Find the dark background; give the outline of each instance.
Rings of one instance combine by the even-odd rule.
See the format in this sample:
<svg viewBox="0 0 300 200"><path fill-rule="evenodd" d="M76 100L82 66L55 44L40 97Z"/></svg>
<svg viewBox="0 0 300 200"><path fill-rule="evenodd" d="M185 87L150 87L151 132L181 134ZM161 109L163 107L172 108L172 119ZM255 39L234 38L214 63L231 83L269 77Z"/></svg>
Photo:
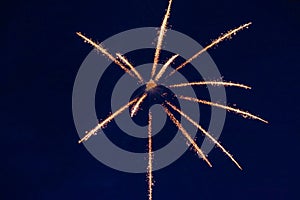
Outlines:
<svg viewBox="0 0 300 200"><path fill-rule="evenodd" d="M80 65L92 48L75 35L75 31L81 31L99 41L126 30L139 27L160 26L167 4L167 0L87 1L1 1L0 6L1 65L0 82L1 139L0 192L1 199L128 199L147 199L147 186L145 174L128 174L110 169L93 158L82 145L77 144L78 138L73 122L71 108L73 83ZM182 0L174 0L170 21L172 28L188 35L204 46L223 32L250 21L254 22L250 29L240 32L230 41L226 41L209 51L225 79L252 85L253 90L249 91L234 89L227 89L228 101L259 115L270 121L268 125L228 113L224 130L220 139L244 167L243 171L238 170L228 158L218 149L214 149L208 156L215 167L211 168L189 151L168 167L154 173L155 180L154 199L297 199L293 189L297 184L291 178L299 178L297 173L299 128L299 90L300 6L300 1L276 0L269 1L253 0L202 1Z"/></svg>

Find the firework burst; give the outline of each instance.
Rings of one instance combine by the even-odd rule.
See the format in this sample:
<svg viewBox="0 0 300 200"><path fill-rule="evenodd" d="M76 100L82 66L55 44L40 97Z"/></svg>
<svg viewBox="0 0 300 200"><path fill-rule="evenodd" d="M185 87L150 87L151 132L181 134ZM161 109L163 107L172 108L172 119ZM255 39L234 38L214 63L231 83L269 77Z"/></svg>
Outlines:
<svg viewBox="0 0 300 200"><path fill-rule="evenodd" d="M115 57L105 49L102 45L97 43L78 32L76 34L89 44L99 51L105 56L114 62L129 75L137 79L141 83L145 83L145 89L143 95L134 99L110 115L91 130L86 132L85 136L79 140L79 143L86 141L93 135L103 128L116 117L122 113L131 106L130 116L132 117L137 114L146 98L149 96L149 92L156 89L161 83L159 81L166 71L167 69L179 55L177 54L168 59L159 71L160 72L156 73L158 64L160 60L160 55L165 35L166 36L168 20L170 16L172 0L169 0L169 3L159 31L157 41L152 68L150 76L150 80L146 82L139 72L135 68L124 56L117 52L116 57ZM205 154L182 125L179 120L175 118L170 109L178 113L198 129L226 154L239 169L243 169L240 165L226 149L207 131L198 123L170 102L165 100L162 106L166 114L174 124L181 132L186 139L188 144L191 145L200 158L201 158L211 167L213 167ZM229 39L239 31L249 27L251 24L251 21L222 35L207 46L199 51L197 53L174 69L165 79L168 78L191 62L196 59L203 53L226 39ZM148 196L149 200L152 200L153 188L153 164L154 154L152 148L152 122L153 118L151 113L149 110L148 121L148 165L147 169L148 191ZM216 107L239 114L243 116L262 121L263 122L268 123L267 121L246 111L220 104L204 100L179 95L178 98L184 100L207 105ZM249 86L237 83L220 81L200 81L196 82L181 83L165 86L168 88L183 88L189 86L199 86L204 85L237 87L247 89L252 89Z"/></svg>

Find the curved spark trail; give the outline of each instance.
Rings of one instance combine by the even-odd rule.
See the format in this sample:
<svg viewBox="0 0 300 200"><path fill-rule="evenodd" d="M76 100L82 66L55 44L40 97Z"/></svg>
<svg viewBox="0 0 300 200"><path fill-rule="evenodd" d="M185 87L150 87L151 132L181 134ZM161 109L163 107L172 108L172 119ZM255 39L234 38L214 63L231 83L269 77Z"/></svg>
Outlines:
<svg viewBox="0 0 300 200"><path fill-rule="evenodd" d="M152 188L154 184L153 181L153 173L152 175L153 168L152 163L153 165L153 160L152 143L152 115L150 111L149 112L148 130L148 165L147 169L148 187L148 194L149 200L152 200L152 194L153 188Z"/></svg>
<svg viewBox="0 0 300 200"><path fill-rule="evenodd" d="M156 49L154 57L153 65L151 75L151 80L155 74L158 62L159 62L160 53L162 46L163 40L166 33L167 29L168 18L170 17L170 13L171 9L172 0L169 0L169 4L165 15L161 26L158 38Z"/></svg>
<svg viewBox="0 0 300 200"><path fill-rule="evenodd" d="M165 102L174 110L184 117L191 123L196 127L202 132L203 132L205 136L206 136L218 146L231 160L235 163L238 168L242 170L242 168L239 164L227 150L213 137L201 126L193 120L186 114L180 110L175 106L169 102L167 101Z"/></svg>
<svg viewBox="0 0 300 200"><path fill-rule="evenodd" d="M135 78L135 76L121 63L113 56L100 44L98 44L91 39L90 39L85 36L80 32L76 32L77 35L83 39L83 40L91 45L98 50L104 55L108 57L111 61L115 62L118 66L131 76Z"/></svg>
<svg viewBox="0 0 300 200"><path fill-rule="evenodd" d="M175 54L177 55L172 56L163 66L157 75L156 74L155 81L159 81L159 80L161 77L165 72L167 68L179 55L180 54Z"/></svg>
<svg viewBox="0 0 300 200"><path fill-rule="evenodd" d="M211 163L209 161L206 157L206 156L200 148L196 143L191 137L188 133L182 126L181 124L169 110L164 106L164 110L169 117L172 121L182 133L186 138L190 144L191 144L198 155L201 158L206 161L209 166L212 167Z"/></svg>
<svg viewBox="0 0 300 200"><path fill-rule="evenodd" d="M119 53L116 53L117 57L120 58L121 61L125 64L130 67L130 68L136 76L140 81L142 83L144 83L144 81L141 75L140 74L135 68L124 56Z"/></svg>
<svg viewBox="0 0 300 200"><path fill-rule="evenodd" d="M147 96L147 93L144 93L142 97L140 98L139 99L133 108L132 107L131 113L131 117L133 117L137 112L140 106L140 105L144 100Z"/></svg>
<svg viewBox="0 0 300 200"><path fill-rule="evenodd" d="M238 109L223 105L220 104L207 101L194 98L191 97L179 96L179 98L184 100L191 101L204 104L221 108L225 109L229 111L232 111L236 113L240 114L245 117L249 117L253 119L255 119L261 121L265 123L267 123L269 122L265 120L246 111L243 111Z"/></svg>
<svg viewBox="0 0 300 200"><path fill-rule="evenodd" d="M78 143L80 143L84 141L86 141L99 130L101 129L117 116L121 114L123 112L134 103L138 100L136 99L138 98L134 99L128 103L112 114L103 121L98 124L97 126L88 132L87 133Z"/></svg>
<svg viewBox="0 0 300 200"><path fill-rule="evenodd" d="M246 89L251 89L251 87L241 84L229 82L215 81L204 81L200 82L193 82L183 83L171 85L167 86L170 88L174 88L190 86L203 85L221 86L229 86L238 87Z"/></svg>
<svg viewBox="0 0 300 200"><path fill-rule="evenodd" d="M243 29L247 28L253 23L251 22L248 23L243 25L235 29L228 31L226 34L222 35L217 39L212 42L212 43L201 50L189 59L179 66L166 77L167 78L171 76L177 71L181 69L198 57L203 53L214 46L226 39L232 37L232 35L234 35L239 31Z"/></svg>

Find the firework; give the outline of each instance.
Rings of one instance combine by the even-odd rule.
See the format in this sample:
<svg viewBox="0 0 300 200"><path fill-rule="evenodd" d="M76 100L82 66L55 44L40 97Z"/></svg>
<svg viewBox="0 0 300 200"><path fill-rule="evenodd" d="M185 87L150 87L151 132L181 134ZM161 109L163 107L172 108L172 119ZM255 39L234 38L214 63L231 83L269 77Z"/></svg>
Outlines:
<svg viewBox="0 0 300 200"><path fill-rule="evenodd" d="M152 143L152 115L150 111L149 112L148 130L148 165L147 169L148 187L148 194L149 200L152 200L152 194L153 188L152 188L154 184L153 183L153 177L152 173L153 169L152 168L153 160Z"/></svg>
<svg viewBox="0 0 300 200"><path fill-rule="evenodd" d="M112 120L117 116L121 114L123 112L129 107L137 101L137 98L134 99L128 103L112 114L104 120L97 125L97 126L88 132L86 134L80 141L79 139L79 143L84 142L82 141L86 141L93 135L98 131L104 127Z"/></svg>
<svg viewBox="0 0 300 200"><path fill-rule="evenodd" d="M169 65L179 56L179 54L175 54L177 55L172 56L163 66L157 75L156 74L155 81L159 81L159 80L166 70Z"/></svg>
<svg viewBox="0 0 300 200"><path fill-rule="evenodd" d="M200 103L204 104L221 108L225 109L229 111L232 111L236 113L240 114L245 117L249 117L253 119L255 119L261 121L265 123L267 123L269 122L265 120L246 111L244 111L234 108L224 105L207 101L194 98L191 97L179 96L179 98L185 100Z"/></svg>
<svg viewBox="0 0 300 200"><path fill-rule="evenodd" d="M160 55L163 43L167 30L168 21L171 11L172 0L169 0L168 7L164 16L158 35L156 47L154 56L152 69L150 75L150 80L146 83L142 76L128 60L124 56L119 53L116 54L116 58L106 49L102 45L97 43L83 35L82 33L78 32L76 34L99 51L105 56L115 63L123 70L131 76L138 79L140 83L144 83L146 87L143 95L132 100L102 121L95 127L91 130L86 132L85 136L79 140L79 143L86 141L93 135L97 133L101 129L102 129L116 117L122 113L131 106L133 106L130 112L130 116L133 117L139 110L142 104L152 90L157 89L158 82L165 73L167 69L171 64L180 54L177 54L168 59L156 75L157 66L160 60ZM226 154L238 168L242 170L241 166L225 148L207 131L198 123L170 102L166 101L162 106L166 114L181 132L198 156L204 160L211 168L212 166L208 158L182 125L175 117L172 113L166 106L168 106L178 113L198 129ZM164 78L168 78L184 67L209 49L217 45L226 39L229 39L239 31L249 27L253 23L249 22L222 35L218 38L214 40L207 46L199 51L194 55L176 68L168 75ZM148 129L148 163L147 170L148 192L148 196L149 200L152 200L154 182L153 179L153 161L154 155L152 147L152 128L153 118L151 113L149 110ZM224 109L231 111L246 117L259 120L265 123L269 123L267 121L246 111L243 111L236 108L212 102L190 97L181 96L177 98L184 100L199 103ZM199 86L203 85L220 86L226 86L237 87L245 89L251 89L251 87L243 84L220 81L199 81L197 82L192 82L175 84L167 86L169 88L178 88L190 86ZM162 96L164 99L164 94Z"/></svg>
<svg viewBox="0 0 300 200"><path fill-rule="evenodd" d="M167 100L166 102L173 110L177 111L180 115L184 117L196 127L206 136L218 146L232 161L236 164L238 168L242 170L242 168L229 152L213 137L200 125L193 120L186 114L180 110L175 106L169 102Z"/></svg>
<svg viewBox="0 0 300 200"><path fill-rule="evenodd" d="M238 87L246 89L251 89L251 87L241 84L229 82L217 81L203 81L199 82L193 82L183 83L171 85L167 86L170 88L174 88L190 86L204 85L221 86L229 86Z"/></svg>
<svg viewBox="0 0 300 200"><path fill-rule="evenodd" d="M141 98L139 98L137 102L133 108L132 107L131 113L131 117L133 117L137 112L141 104L147 96L147 93L144 93Z"/></svg>
<svg viewBox="0 0 300 200"><path fill-rule="evenodd" d="M134 77L135 77L128 69L113 56L109 53L107 49L106 49L100 44L98 44L91 39L90 39L85 36L80 32L76 32L77 35L83 39L83 40L91 45L98 50L104 55L119 66L122 69L131 76Z"/></svg>
<svg viewBox="0 0 300 200"><path fill-rule="evenodd" d="M198 57L203 53L209 49L213 47L224 40L232 37L232 35L234 35L239 31L243 29L247 28L253 23L251 22L248 23L243 25L235 29L228 31L226 34L222 35L211 43L211 44L207 46L198 52L193 56L187 60L182 64L179 66L166 77L167 78L171 76L177 71L181 69Z"/></svg>
<svg viewBox="0 0 300 200"><path fill-rule="evenodd" d="M163 40L167 30L167 27L168 19L170 15L172 0L169 0L169 4L165 15L161 26L158 38L156 49L154 57L153 65L151 75L151 80L155 74L158 62L159 62L160 53L162 46Z"/></svg>
<svg viewBox="0 0 300 200"><path fill-rule="evenodd" d="M118 58L120 58L121 61L125 64L130 67L130 68L136 76L140 81L142 83L144 83L144 81L141 75L140 74L130 62L123 56L119 53L116 54Z"/></svg>
<svg viewBox="0 0 300 200"><path fill-rule="evenodd" d="M187 131L182 127L182 125L168 109L164 106L164 110L171 120L177 127L182 133L186 138L188 142L192 145L195 151L198 155L201 158L211 167L212 167L211 163L209 161L206 157L206 156L200 148L196 143L191 137Z"/></svg>

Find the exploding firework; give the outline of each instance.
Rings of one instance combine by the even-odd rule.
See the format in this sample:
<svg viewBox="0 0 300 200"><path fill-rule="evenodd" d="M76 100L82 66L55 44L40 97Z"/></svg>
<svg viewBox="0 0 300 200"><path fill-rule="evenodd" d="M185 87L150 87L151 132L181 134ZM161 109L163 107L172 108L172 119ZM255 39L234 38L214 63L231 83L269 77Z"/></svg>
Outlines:
<svg viewBox="0 0 300 200"><path fill-rule="evenodd" d="M148 194L149 200L152 200L152 193L153 189L152 188L154 184L153 183L153 178L152 171L153 173L152 165L153 160L152 143L152 115L150 111L149 110L149 114L148 119L149 117L148 126L148 165L147 169L148 187Z"/></svg>
<svg viewBox="0 0 300 200"><path fill-rule="evenodd" d="M159 80L166 70L168 66L169 67L172 62L179 56L179 54L175 54L177 55L172 56L163 66L159 72L156 76L155 79L155 81L159 81Z"/></svg>
<svg viewBox="0 0 300 200"><path fill-rule="evenodd" d="M239 31L245 28L247 28L253 23L251 22L248 23L243 25L235 29L229 31L225 34L220 36L219 38L215 40L209 45L204 48L198 52L193 56L189 59L179 66L166 77L167 78L173 75L177 71L181 69L198 57L203 53L207 51L209 49L215 46L219 43L228 38L231 38L233 34L234 35Z"/></svg>
<svg viewBox="0 0 300 200"><path fill-rule="evenodd" d="M182 133L185 137L186 138L188 143L193 147L195 151L201 159L202 158L206 161L209 166L212 167L212 166L209 160L207 159L205 154L204 153L196 143L191 137L187 131L183 128L181 124L169 110L165 107L164 106L164 110L169 117L172 121Z"/></svg>
<svg viewBox="0 0 300 200"><path fill-rule="evenodd" d="M251 89L251 87L241 84L229 82L213 81L203 81L201 82L195 82L183 83L171 85L167 86L170 88L174 88L190 86L209 85L216 86L229 86L238 87L246 89Z"/></svg>
<svg viewBox="0 0 300 200"><path fill-rule="evenodd" d="M166 102L173 110L177 111L180 115L184 117L195 126L211 140L229 157L240 169L242 169L240 165L238 163L228 151L214 138L201 126L193 120L186 114L178 109L177 107L170 103L171 102L166 101Z"/></svg>
<svg viewBox="0 0 300 200"><path fill-rule="evenodd" d="M165 15L162 24L160 28L157 44L155 53L154 57L153 66L151 74L151 80L154 76L156 71L157 65L159 61L160 53L162 46L163 40L167 30L167 26L168 20L170 16L170 15L172 0L169 0L169 3L166 14Z"/></svg>
<svg viewBox="0 0 300 200"><path fill-rule="evenodd" d="M131 67L130 68L136 76L140 81L142 84L144 81L144 80L140 74L135 68L125 57L118 53L116 54L118 58L120 58L122 62L124 62L127 66Z"/></svg>
<svg viewBox="0 0 300 200"><path fill-rule="evenodd" d="M142 97L140 98L139 99L133 108L132 107L131 113L131 117L133 117L137 112L141 104L147 96L149 94L145 93L144 93Z"/></svg>
<svg viewBox="0 0 300 200"><path fill-rule="evenodd" d="M137 98L135 99L134 99L128 103L112 114L104 120L97 125L96 127L89 131L87 131L85 136L80 140L79 139L79 143L84 142L82 141L87 141L91 136L96 134L99 130L103 128L111 121L117 116L121 114L123 112L138 100Z"/></svg>
<svg viewBox="0 0 300 200"><path fill-rule="evenodd" d="M142 96L135 98L110 115L91 130L86 132L85 136L79 140L79 143L86 141L113 120L131 106L130 115L132 117L137 114L146 98L150 96L149 93L163 83L159 83L161 78L167 70L167 69L179 55L179 54L174 55L166 61L158 73L156 73L158 64L160 60L160 55L165 35L166 36L168 20L170 16L172 0L169 0L169 4L163 19L158 35L152 68L150 76L150 80L146 82L139 72L135 68L124 56L117 52L116 58L101 45L88 38L79 32L75 33L81 38L119 66L123 70L132 77L138 79L139 83L144 83L146 87ZM206 155L197 144L196 142L169 109L171 108L174 111L178 113L199 130L227 155L238 168L242 170L241 166L225 148L207 131L198 123L170 102L165 99L162 107L166 114L177 128L181 131L187 142L187 144L191 146L201 159L202 158L211 168L212 166ZM239 31L249 27L251 24L251 21L222 35L207 46L199 51L194 55L173 70L170 74L165 77L165 80L200 56L203 53L226 39L229 39ZM153 118L151 113L149 110L148 121L148 163L147 170L148 192L148 196L149 200L152 200L153 188L153 164L154 154L152 148L152 124ZM262 121L263 122L268 123L267 121L246 111L217 103L185 96L179 95L178 98L184 100L216 107L239 114L243 116ZM165 86L168 88L183 88L189 86L199 86L203 85L239 87L245 89L252 89L249 86L237 83L220 81L214 80L216 81L204 81L181 83ZM164 99L164 94L160 96Z"/></svg>
<svg viewBox="0 0 300 200"><path fill-rule="evenodd" d="M207 101L194 98L182 96L179 96L179 98L184 100L191 101L199 103L204 104L221 108L225 109L229 111L232 111L238 114L240 114L245 117L249 117L250 118L259 120L265 123L267 123L269 122L265 120L246 111L241 111L243 110L238 109L223 105L220 104Z"/></svg>

